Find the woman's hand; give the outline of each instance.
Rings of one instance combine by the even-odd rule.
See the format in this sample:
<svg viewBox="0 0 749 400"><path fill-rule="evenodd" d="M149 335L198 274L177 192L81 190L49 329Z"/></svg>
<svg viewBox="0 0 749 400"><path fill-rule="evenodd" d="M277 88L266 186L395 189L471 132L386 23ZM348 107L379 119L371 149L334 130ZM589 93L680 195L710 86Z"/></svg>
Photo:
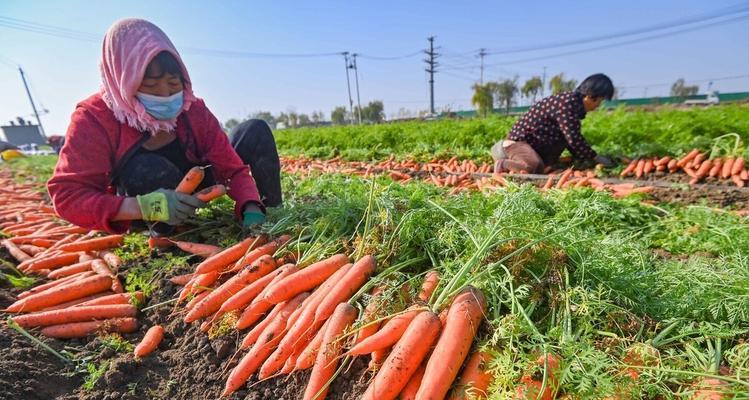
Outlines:
<svg viewBox="0 0 749 400"><path fill-rule="evenodd" d="M255 225L262 224L266 219L265 215L257 204L250 202L244 207L243 214L243 220L242 222L243 228L247 228L251 227Z"/></svg>

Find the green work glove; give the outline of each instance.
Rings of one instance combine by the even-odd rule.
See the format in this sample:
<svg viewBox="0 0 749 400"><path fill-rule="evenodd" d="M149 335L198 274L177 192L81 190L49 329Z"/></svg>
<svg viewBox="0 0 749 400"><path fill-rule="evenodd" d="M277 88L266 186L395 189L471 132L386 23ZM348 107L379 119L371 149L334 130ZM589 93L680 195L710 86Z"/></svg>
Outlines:
<svg viewBox="0 0 749 400"><path fill-rule="evenodd" d="M167 189L160 189L151 193L138 196L136 198L140 207L143 221L149 221L164 222L170 225L178 225L182 223L190 217L195 215L196 208L205 207L205 203L194 196Z"/></svg>
<svg viewBox="0 0 749 400"><path fill-rule="evenodd" d="M244 207L242 224L244 229L246 229L256 225L264 223L266 219L265 215L257 204L250 202Z"/></svg>

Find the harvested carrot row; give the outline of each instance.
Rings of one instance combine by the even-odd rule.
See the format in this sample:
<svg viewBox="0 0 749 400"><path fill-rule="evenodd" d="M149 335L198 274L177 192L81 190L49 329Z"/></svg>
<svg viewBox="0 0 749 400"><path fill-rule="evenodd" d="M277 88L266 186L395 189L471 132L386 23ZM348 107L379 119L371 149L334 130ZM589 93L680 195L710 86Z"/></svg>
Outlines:
<svg viewBox="0 0 749 400"><path fill-rule="evenodd" d="M123 243L124 239L123 235L110 235L104 237L66 244L59 247L58 249L65 252L88 251L95 251L108 249L121 246Z"/></svg>
<svg viewBox="0 0 749 400"><path fill-rule="evenodd" d="M42 329L40 333L45 336L61 339L80 338L100 332L115 333L132 333L138 329L138 323L136 318L115 318L97 321L81 322L49 326Z"/></svg>

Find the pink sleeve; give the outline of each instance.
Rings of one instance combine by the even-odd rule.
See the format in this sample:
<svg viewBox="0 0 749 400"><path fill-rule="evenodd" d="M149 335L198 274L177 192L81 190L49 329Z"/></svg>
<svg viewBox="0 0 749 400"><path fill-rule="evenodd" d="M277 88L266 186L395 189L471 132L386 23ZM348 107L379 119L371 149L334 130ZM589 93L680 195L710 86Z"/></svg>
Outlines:
<svg viewBox="0 0 749 400"><path fill-rule="evenodd" d="M235 212L237 216L241 217L242 209L247 202L252 201L256 202L262 206L258 189L254 180L250 174L249 167L245 165L232 146L226 134L221 127L217 119L207 108L201 100L192 105L200 107L199 114L202 121L194 125L194 129L206 129L197 141L204 159L212 166L216 181L225 185L229 188L228 195L236 201Z"/></svg>
<svg viewBox="0 0 749 400"><path fill-rule="evenodd" d="M115 222L111 220L118 211L124 198L106 192L115 156L115 150L105 129L84 108L77 108L71 118L64 145L61 150L54 174L47 184L48 191L58 215L76 225L90 229L102 230L113 233L120 233L129 229L129 222L121 221Z"/></svg>

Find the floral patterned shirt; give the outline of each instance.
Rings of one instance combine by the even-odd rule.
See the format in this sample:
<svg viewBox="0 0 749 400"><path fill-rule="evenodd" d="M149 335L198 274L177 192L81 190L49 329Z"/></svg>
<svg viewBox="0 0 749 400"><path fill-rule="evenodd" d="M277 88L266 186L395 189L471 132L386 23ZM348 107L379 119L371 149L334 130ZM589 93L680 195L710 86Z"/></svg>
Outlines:
<svg viewBox="0 0 749 400"><path fill-rule="evenodd" d="M515 124L507 136L509 140L525 142L529 145L539 154L545 165L555 164L564 150L567 147L576 159L592 159L596 157L596 153L582 136L581 131L581 120L585 118L586 112L583 106L583 94L576 92L564 92L546 98L533 105Z"/></svg>

